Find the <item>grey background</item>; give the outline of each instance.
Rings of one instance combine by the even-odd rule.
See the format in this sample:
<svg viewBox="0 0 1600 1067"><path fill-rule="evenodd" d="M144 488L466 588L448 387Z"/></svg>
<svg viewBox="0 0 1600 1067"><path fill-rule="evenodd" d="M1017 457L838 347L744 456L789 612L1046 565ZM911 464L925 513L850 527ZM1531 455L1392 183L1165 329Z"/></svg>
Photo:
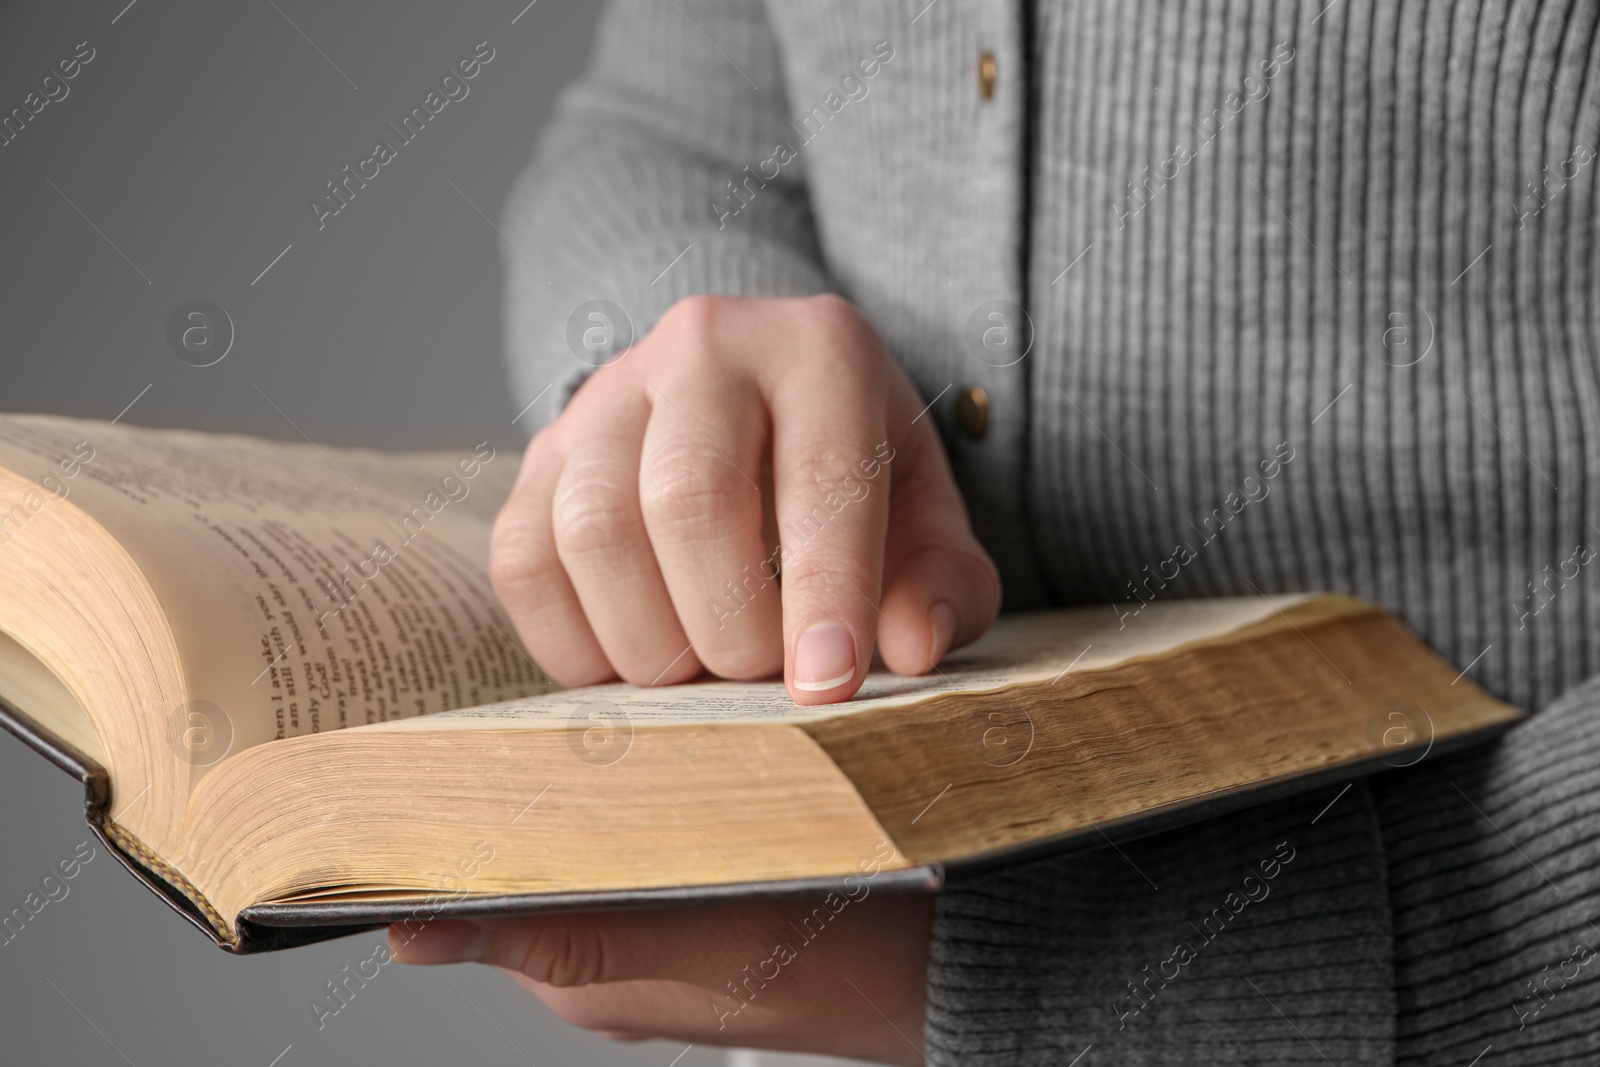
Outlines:
<svg viewBox="0 0 1600 1067"><path fill-rule="evenodd" d="M526 0L449 4L260 0L228 5L172 0L101 0L91 3L0 6L0 112L8 112L85 39L97 55L0 155L5 232L0 242L1 409L112 418L136 398L126 422L296 437L288 419L317 441L463 449L486 438L511 447L521 442L501 373L499 236L477 209L493 220L560 88L583 67L597 5L579 0L539 0L513 23ZM320 1033L307 1001L345 966L369 955L379 933L258 959L226 957L143 889L103 851L0 954L0 1060L8 1063L257 1065L404 1063L669 1065L683 1044L615 1045L564 1025L495 971L466 965L437 970L389 967ZM0 748L0 912L16 907L86 834L77 785L5 734ZM497 50L462 101L451 103L321 232L306 202L347 163L353 165L479 40ZM233 318L238 338L222 363L201 370L179 362L166 347L165 322L176 305L197 298L218 302ZM694 1047L677 1067L724 1063L722 1054ZM293 247L253 286L252 281L289 244Z"/></svg>

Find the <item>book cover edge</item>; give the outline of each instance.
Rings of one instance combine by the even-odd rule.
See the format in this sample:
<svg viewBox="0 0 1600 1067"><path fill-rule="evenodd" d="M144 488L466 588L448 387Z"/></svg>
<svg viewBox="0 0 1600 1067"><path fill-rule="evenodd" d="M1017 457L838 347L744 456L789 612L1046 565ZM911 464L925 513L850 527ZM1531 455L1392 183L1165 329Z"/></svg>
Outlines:
<svg viewBox="0 0 1600 1067"><path fill-rule="evenodd" d="M0 726L36 753L83 784L85 791L85 821L96 838L136 879L215 944L229 953L246 954L276 950L360 932L373 926L329 927L325 924L299 930L239 923L239 941L229 943L184 893L117 841L110 827L111 782L105 767L0 697Z"/></svg>

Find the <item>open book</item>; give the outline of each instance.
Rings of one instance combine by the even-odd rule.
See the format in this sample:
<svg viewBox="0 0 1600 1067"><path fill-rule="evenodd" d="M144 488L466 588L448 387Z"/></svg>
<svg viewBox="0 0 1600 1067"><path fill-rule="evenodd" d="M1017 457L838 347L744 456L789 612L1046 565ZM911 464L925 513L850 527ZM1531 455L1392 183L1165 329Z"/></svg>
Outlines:
<svg viewBox="0 0 1600 1067"><path fill-rule="evenodd" d="M616 684L561 692L527 656L485 577L490 528L519 462L487 445L459 453L389 454L35 416L0 417L0 719L16 734L86 782L90 825L138 876L232 952L277 948L408 917L500 913L820 892L871 876L877 885L935 887L951 876L1152 829L1423 757L1495 732L1517 719L1380 610L1345 597L1299 596L1148 603L1136 614L1106 606L1010 617L923 678L873 672L856 700L828 707L796 707L778 683L705 682L651 690Z"/></svg>

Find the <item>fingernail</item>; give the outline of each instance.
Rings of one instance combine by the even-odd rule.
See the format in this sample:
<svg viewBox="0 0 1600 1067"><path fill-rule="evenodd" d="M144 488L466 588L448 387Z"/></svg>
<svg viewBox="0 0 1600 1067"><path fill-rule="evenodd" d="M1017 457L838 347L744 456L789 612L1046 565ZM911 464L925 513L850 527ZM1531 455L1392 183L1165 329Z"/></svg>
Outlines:
<svg viewBox="0 0 1600 1067"><path fill-rule="evenodd" d="M797 639L793 681L795 689L808 692L819 692L833 689L852 679L856 670L856 651L854 638L849 630L839 622L828 621L811 624Z"/></svg>
<svg viewBox="0 0 1600 1067"><path fill-rule="evenodd" d="M950 646L957 623L956 611L950 603L941 601L934 604L929 612L930 624L932 632L928 665L930 669L937 665Z"/></svg>
<svg viewBox="0 0 1600 1067"><path fill-rule="evenodd" d="M453 920L436 920L414 930L404 925L391 926L390 935L391 946L399 950L397 954L400 962L419 965L436 965L478 961L482 956L485 936L482 928L468 922Z"/></svg>

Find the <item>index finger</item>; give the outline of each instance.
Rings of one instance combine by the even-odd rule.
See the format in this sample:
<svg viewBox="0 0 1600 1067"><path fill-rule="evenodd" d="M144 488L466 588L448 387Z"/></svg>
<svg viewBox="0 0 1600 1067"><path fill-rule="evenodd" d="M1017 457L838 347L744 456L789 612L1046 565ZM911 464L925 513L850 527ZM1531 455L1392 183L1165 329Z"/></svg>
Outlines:
<svg viewBox="0 0 1600 1067"><path fill-rule="evenodd" d="M870 664L876 631L889 507L888 464L895 454L886 434L887 357L875 333L851 309L842 311L828 302L806 302L800 309L811 320L791 335L790 345L807 348L790 359L776 352L768 406L773 414L773 464L776 512L779 525L786 682L793 700L804 705L846 700L857 691Z"/></svg>

